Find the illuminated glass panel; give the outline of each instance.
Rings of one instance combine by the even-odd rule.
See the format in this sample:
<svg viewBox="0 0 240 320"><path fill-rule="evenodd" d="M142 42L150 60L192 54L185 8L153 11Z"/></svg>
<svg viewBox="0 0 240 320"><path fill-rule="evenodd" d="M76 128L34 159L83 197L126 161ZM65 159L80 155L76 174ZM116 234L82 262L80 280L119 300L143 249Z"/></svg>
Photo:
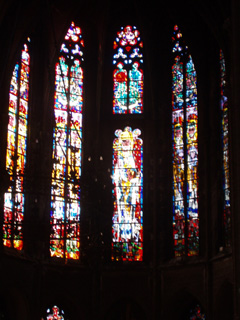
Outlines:
<svg viewBox="0 0 240 320"><path fill-rule="evenodd" d="M3 244L8 247L12 247L18 250L22 250L23 246L23 240L22 227L24 216L25 195L24 192L24 179L26 163L27 136L28 108L29 83L30 57L28 50L29 39L28 42L24 44L21 56L21 61L15 65L10 85L9 96L9 107L8 114L9 118L7 138L6 163L6 169L10 176L11 185L4 195L4 207L3 230Z"/></svg>
<svg viewBox="0 0 240 320"><path fill-rule="evenodd" d="M141 40L139 31L134 27L128 25L116 34L117 36L113 46L114 50L113 62L114 66L113 79L113 90L114 94L113 101L113 114L125 114L129 113L131 114L138 113L138 114L143 112L143 72L142 68L143 62L143 57L142 50L143 44Z"/></svg>
<svg viewBox="0 0 240 320"><path fill-rule="evenodd" d="M198 166L198 136L197 138L198 126L197 95L197 77L191 55L188 53L188 49L183 40L180 30L175 25L173 39L173 54L174 62L172 66L172 123L173 145L173 231L175 256L181 256L186 254L189 256L197 255L199 251L199 228L198 205L198 176L197 172Z"/></svg>
<svg viewBox="0 0 240 320"><path fill-rule="evenodd" d="M142 261L143 253L143 175L143 142L139 137L142 132L138 129L133 130L129 127L126 127L123 131L119 129L115 131L116 138L113 143L113 173L112 177L114 186L113 190L114 200L114 207L112 233L112 260L119 261Z"/></svg>
<svg viewBox="0 0 240 320"><path fill-rule="evenodd" d="M195 307L190 310L188 319L191 320L206 320L206 316L204 312L202 311L200 306L197 304Z"/></svg>
<svg viewBox="0 0 240 320"><path fill-rule="evenodd" d="M225 245L230 247L231 240L230 242L231 236L231 224L230 201L230 193L229 170L229 155L228 134L229 136L228 127L228 99L226 93L226 78L225 61L224 56L222 50L220 50L220 60L221 82L221 100L222 124L222 136L223 158L223 169L224 179L223 183L224 195L224 212L223 216L224 230Z"/></svg>
<svg viewBox="0 0 240 320"><path fill-rule="evenodd" d="M45 318L47 320L64 320L64 311L59 309L59 307L55 306L53 306L51 311L49 308L47 311L47 316ZM44 320L44 318L43 318L40 320Z"/></svg>
<svg viewBox="0 0 240 320"><path fill-rule="evenodd" d="M84 45L82 38L81 29L72 22L61 48L59 60L56 64L55 73L55 100L54 104L55 124L53 135L53 164L52 177L51 200L51 212L50 221L51 225L50 246L50 253L51 257L71 259L78 259L80 255L80 188L79 181L81 173L82 128L83 81L83 68L82 70L83 54L82 49Z"/></svg>

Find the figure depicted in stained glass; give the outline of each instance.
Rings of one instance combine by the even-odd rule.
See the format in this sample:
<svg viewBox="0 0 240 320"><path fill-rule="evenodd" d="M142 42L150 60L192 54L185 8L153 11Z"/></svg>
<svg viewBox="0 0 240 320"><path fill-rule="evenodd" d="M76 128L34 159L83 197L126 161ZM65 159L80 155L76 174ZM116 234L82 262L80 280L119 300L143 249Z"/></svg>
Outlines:
<svg viewBox="0 0 240 320"><path fill-rule="evenodd" d="M196 73L192 59L192 58L189 54L188 59L188 60L186 64L186 80L185 78L186 86L186 103L187 107L196 107L197 105L197 92L196 81L197 81L196 77Z"/></svg>
<svg viewBox="0 0 240 320"><path fill-rule="evenodd" d="M188 190L190 197L190 198L195 199L197 195L197 172L198 158L197 137L197 115L195 114L190 114L189 116L188 114L187 135L187 154L188 152L187 160L188 166L187 179L189 188Z"/></svg>
<svg viewBox="0 0 240 320"><path fill-rule="evenodd" d="M14 248L20 250L23 248L23 240L22 227L24 216L25 195L24 190L24 178L26 163L27 139L28 111L29 82L30 62L29 48L29 41L24 45L21 55L21 60L15 66L11 80L9 94L9 118L7 139L6 162L6 169L9 173L11 184L4 196L3 242L5 246Z"/></svg>
<svg viewBox="0 0 240 320"><path fill-rule="evenodd" d="M173 187L174 191L173 204L173 223L174 245L175 256L181 256L185 254L190 256L199 254L199 229L198 206L198 124L197 97L196 73L192 59L187 47L184 43L181 32L177 26L175 26L173 40L173 56L174 62L172 68L172 114L173 136Z"/></svg>
<svg viewBox="0 0 240 320"><path fill-rule="evenodd" d="M184 239L185 235L184 234L185 227L184 206L184 179L185 181L184 172L184 156L183 133L183 117L182 113L174 113L173 116L175 120L173 121L174 127L173 132L174 136L173 138L175 143L173 153L173 166L174 188L175 205L174 224L174 243L178 245L178 250L180 251L184 249L185 240Z"/></svg>
<svg viewBox="0 0 240 320"><path fill-rule="evenodd" d="M228 137L229 133L228 128L228 98L226 94L226 71L224 55L222 50L220 50L220 60L221 82L220 86L221 90L221 101L222 123L222 137L223 159L223 172L224 180L223 178L224 201L224 211L223 215L224 235L225 246L230 246L231 242L231 222L230 199L230 192L229 169L229 154Z"/></svg>
<svg viewBox="0 0 240 320"><path fill-rule="evenodd" d="M131 261L136 260L142 260L142 182L142 140L138 137L141 133L139 129L132 131L131 127L127 127L123 130L116 130L115 134L117 137L114 141L113 147L114 151L113 162L113 172L114 194L115 198L113 220L113 260L126 260Z"/></svg>
<svg viewBox="0 0 240 320"><path fill-rule="evenodd" d="M123 110L127 111L127 72L124 68L123 62L122 64L121 62L117 64L118 70L117 68L114 72L114 95L116 107L118 107L118 110L122 109Z"/></svg>
<svg viewBox="0 0 240 320"><path fill-rule="evenodd" d="M69 259L78 259L80 255L80 188L79 181L81 173L82 128L83 81L83 71L82 67L83 57L82 47L84 46L81 33L81 29L72 22L61 48L59 61L56 65L55 88L55 102L54 107L55 121L56 125L54 129L52 184L51 218L50 219L52 229L50 237L50 256Z"/></svg>
<svg viewBox="0 0 240 320"><path fill-rule="evenodd" d="M174 161L173 165L174 175L174 182L176 186L175 190L176 194L176 199L181 200L179 199L183 200L184 188L184 160L183 139L183 133L182 122L182 118L180 117L175 121L174 126L174 140L175 144L174 151Z"/></svg>
<svg viewBox="0 0 240 320"><path fill-rule="evenodd" d="M114 114L118 113L122 114L129 113L143 113L143 70L142 72L143 56L141 50L143 46L140 36L140 34L136 27L127 26L117 33L117 37L114 43L114 50L113 63L117 65L117 67L113 73L114 89L113 112Z"/></svg>
<svg viewBox="0 0 240 320"><path fill-rule="evenodd" d="M173 101L173 108L176 110L181 110L183 106L183 65L181 61L180 62L180 57L177 56L175 59L175 62L172 68L173 82L173 97L172 95Z"/></svg>
<svg viewBox="0 0 240 320"><path fill-rule="evenodd" d="M141 100L142 92L143 76L142 71L140 71L138 70L139 66L139 63L138 62L134 62L132 66L132 70L129 71L129 81L130 79L129 86L129 109L131 110L135 109L136 113L141 113L141 110L139 109L142 103Z"/></svg>

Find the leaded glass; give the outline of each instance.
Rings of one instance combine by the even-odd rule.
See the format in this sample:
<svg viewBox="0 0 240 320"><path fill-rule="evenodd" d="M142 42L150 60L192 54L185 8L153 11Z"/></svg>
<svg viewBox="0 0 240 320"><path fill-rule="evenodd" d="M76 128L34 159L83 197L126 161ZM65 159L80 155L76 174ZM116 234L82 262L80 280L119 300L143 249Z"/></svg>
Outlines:
<svg viewBox="0 0 240 320"><path fill-rule="evenodd" d="M10 85L9 96L9 106L8 115L9 117L7 139L6 162L6 169L10 176L11 184L4 196L4 208L3 231L3 244L8 247L12 247L18 250L22 250L23 246L23 240L22 227L24 216L25 195L24 190L24 179L26 163L27 139L28 111L29 80L30 64L29 45L30 39L24 44L21 55L21 60L15 65Z"/></svg>
<svg viewBox="0 0 240 320"><path fill-rule="evenodd" d="M64 320L64 311L59 309L59 307L55 305L55 306L52 307L52 310L48 309L47 310L47 316L45 318L47 320ZM40 320L44 320L44 318L43 318Z"/></svg>
<svg viewBox="0 0 240 320"><path fill-rule="evenodd" d="M204 312L201 309L200 305L197 304L194 308L191 309L189 313L189 318L187 319L192 320L206 320L206 316Z"/></svg>
<svg viewBox="0 0 240 320"><path fill-rule="evenodd" d="M113 74L113 90L114 94L113 103L113 114L125 114L129 113L131 114L138 113L138 114L143 112L143 72L142 68L143 64L143 56L142 52L143 44L141 40L139 31L134 27L128 25L116 34L117 36L113 46L114 50L113 63L115 68Z"/></svg>
<svg viewBox="0 0 240 320"><path fill-rule="evenodd" d="M83 70L82 68L84 43L82 39L81 29L72 22L61 48L59 60L56 64L55 73L55 100L54 104L55 124L53 135L53 164L52 177L51 200L51 212L50 221L51 225L50 246L50 256L69 259L78 259L80 255L80 188L79 181L81 173L82 128L83 81Z"/></svg>
<svg viewBox="0 0 240 320"><path fill-rule="evenodd" d="M174 61L172 67L172 123L173 145L173 231L175 256L181 256L185 254L190 256L199 254L199 229L198 206L198 175L197 171L198 165L198 136L197 138L198 126L197 93L197 78L195 68L191 56L188 52L188 49L182 38L182 34L177 26L175 25L173 39L173 57Z"/></svg>
<svg viewBox="0 0 240 320"><path fill-rule="evenodd" d="M220 107L221 105L222 121L222 137L223 159L223 171L224 179L223 183L224 197L224 212L223 216L224 232L225 245L230 247L231 239L231 223L230 200L230 193L229 170L229 150L228 137L229 133L228 128L228 98L226 94L226 77L225 60L222 49L220 51L220 60L221 82L221 102Z"/></svg>
<svg viewBox="0 0 240 320"><path fill-rule="evenodd" d="M126 127L123 131L119 129L115 131L116 138L113 143L113 173L112 177L114 186L113 190L114 200L114 207L112 233L112 260L133 261L142 261L143 253L143 176L143 142L139 137L142 132L138 129L133 130L129 127Z"/></svg>

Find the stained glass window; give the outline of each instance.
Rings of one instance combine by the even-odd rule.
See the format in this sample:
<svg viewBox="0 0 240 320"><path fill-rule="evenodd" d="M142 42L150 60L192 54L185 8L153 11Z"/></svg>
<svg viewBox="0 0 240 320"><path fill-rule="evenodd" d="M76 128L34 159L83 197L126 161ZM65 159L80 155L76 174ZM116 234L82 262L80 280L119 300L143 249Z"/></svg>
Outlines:
<svg viewBox="0 0 240 320"><path fill-rule="evenodd" d="M202 311L200 306L198 304L193 308L191 309L189 313L189 318L187 319L192 320L206 320L206 316L204 312Z"/></svg>
<svg viewBox="0 0 240 320"><path fill-rule="evenodd" d="M184 255L193 256L199 254L199 227L198 204L198 119L197 96L197 77L193 61L188 49L183 40L182 35L177 25L174 27L173 42L172 89L172 124L173 146L173 226L174 248L175 256L180 256Z"/></svg>
<svg viewBox="0 0 240 320"><path fill-rule="evenodd" d="M59 60L56 64L55 73L55 100L54 104L55 124L53 135L53 165L52 176L51 199L51 210L50 221L51 225L50 246L50 255L54 257L74 259L78 259L80 255L80 188L79 181L81 173L82 128L83 83L83 71L82 67L83 59L83 51L84 43L82 37L81 29L72 22L61 47Z"/></svg>
<svg viewBox="0 0 240 320"><path fill-rule="evenodd" d="M17 62L14 68L11 80L9 94L9 106L8 113L9 119L7 137L6 164L6 169L10 176L11 184L4 196L4 207L3 230L3 243L5 246L14 248L21 251L23 247L23 240L22 227L24 216L25 195L24 190L24 179L26 163L27 139L28 111L29 79L30 65L29 45L30 39L24 44L21 54L21 58L19 62Z"/></svg>
<svg viewBox="0 0 240 320"><path fill-rule="evenodd" d="M114 187L113 191L114 199L114 207L112 233L112 260L131 261L142 261L143 253L143 210L142 206L143 202L143 142L139 137L142 132L138 129L133 130L129 127L125 127L124 131L119 129L115 131L116 138L113 143L113 169L112 178Z"/></svg>
<svg viewBox="0 0 240 320"><path fill-rule="evenodd" d="M64 320L64 311L59 309L59 307L55 306L53 306L51 310L49 309L47 309L47 317L46 315L45 319L43 318L40 320Z"/></svg>
<svg viewBox="0 0 240 320"><path fill-rule="evenodd" d="M113 89L114 93L113 102L113 114L132 114L136 113L138 114L143 112L143 72L142 68L143 64L143 56L142 52L143 44L141 40L139 31L134 27L128 25L119 31L113 45L114 51L113 62L114 66L113 79Z"/></svg>
<svg viewBox="0 0 240 320"><path fill-rule="evenodd" d="M221 87L221 102L220 107L221 105L222 121L222 137L223 159L223 172L224 178L223 182L224 198L224 210L223 219L224 231L225 245L230 247L231 239L231 224L230 201L230 193L229 170L229 160L228 131L228 100L226 92L226 78L225 61L224 56L222 50L220 50L220 59L221 81L220 85Z"/></svg>

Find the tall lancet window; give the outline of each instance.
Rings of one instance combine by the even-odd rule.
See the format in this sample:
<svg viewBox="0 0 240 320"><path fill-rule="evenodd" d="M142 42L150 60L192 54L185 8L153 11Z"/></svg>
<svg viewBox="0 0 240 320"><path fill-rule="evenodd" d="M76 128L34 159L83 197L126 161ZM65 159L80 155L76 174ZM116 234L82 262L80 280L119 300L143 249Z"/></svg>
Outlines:
<svg viewBox="0 0 240 320"><path fill-rule="evenodd" d="M128 25L116 34L117 36L114 42L114 52L113 63L115 67L113 74L113 88L114 92L113 103L113 114L138 114L143 112L143 70L142 72L143 57L142 50L143 44L141 40L139 31L134 27Z"/></svg>
<svg viewBox="0 0 240 320"><path fill-rule="evenodd" d="M55 73L55 100L54 104L55 126L53 134L53 165L52 176L51 199L51 210L50 221L51 225L50 244L50 256L67 259L78 259L80 255L80 186L82 141L82 116L83 94L83 70L82 68L84 43L82 39L81 29L72 22L61 47L59 60L56 64Z"/></svg>
<svg viewBox="0 0 240 320"><path fill-rule="evenodd" d="M224 201L223 226L224 226L224 238L225 246L230 246L231 242L231 224L230 201L230 192L229 169L229 150L228 137L229 133L228 128L228 98L226 92L226 76L225 61L224 56L222 50L220 50L220 62L221 80L220 84L221 90L221 102L220 107L221 105L222 121L222 137L223 159L223 172L224 180L223 178Z"/></svg>
<svg viewBox="0 0 240 320"><path fill-rule="evenodd" d="M172 113L173 157L173 226L174 248L175 256L181 256L186 255L191 256L198 255L199 251L199 225L198 202L198 118L197 95L197 77L192 58L184 42L178 26L174 26L173 41L172 90Z"/></svg>
<svg viewBox="0 0 240 320"><path fill-rule="evenodd" d="M113 186L114 206L112 230L112 261L143 261L143 142L140 137L141 133L140 129L132 129L129 125L138 115L143 113L143 52L142 54L143 43L140 37L140 33L135 26L128 25L117 32L117 36L113 44L113 113L115 118L120 119L124 113L128 121L128 125L124 128L115 130L115 138L113 142L113 151L112 176Z"/></svg>
<svg viewBox="0 0 240 320"><path fill-rule="evenodd" d="M21 251L23 247L23 238L22 227L24 216L25 196L24 183L26 163L27 139L28 111L29 81L30 64L29 45L29 39L24 45L21 53L21 57L14 67L10 85L9 96L9 104L8 115L9 117L7 139L6 162L6 168L10 176L11 185L4 196L4 207L3 230L3 243L5 246L14 248Z"/></svg>

